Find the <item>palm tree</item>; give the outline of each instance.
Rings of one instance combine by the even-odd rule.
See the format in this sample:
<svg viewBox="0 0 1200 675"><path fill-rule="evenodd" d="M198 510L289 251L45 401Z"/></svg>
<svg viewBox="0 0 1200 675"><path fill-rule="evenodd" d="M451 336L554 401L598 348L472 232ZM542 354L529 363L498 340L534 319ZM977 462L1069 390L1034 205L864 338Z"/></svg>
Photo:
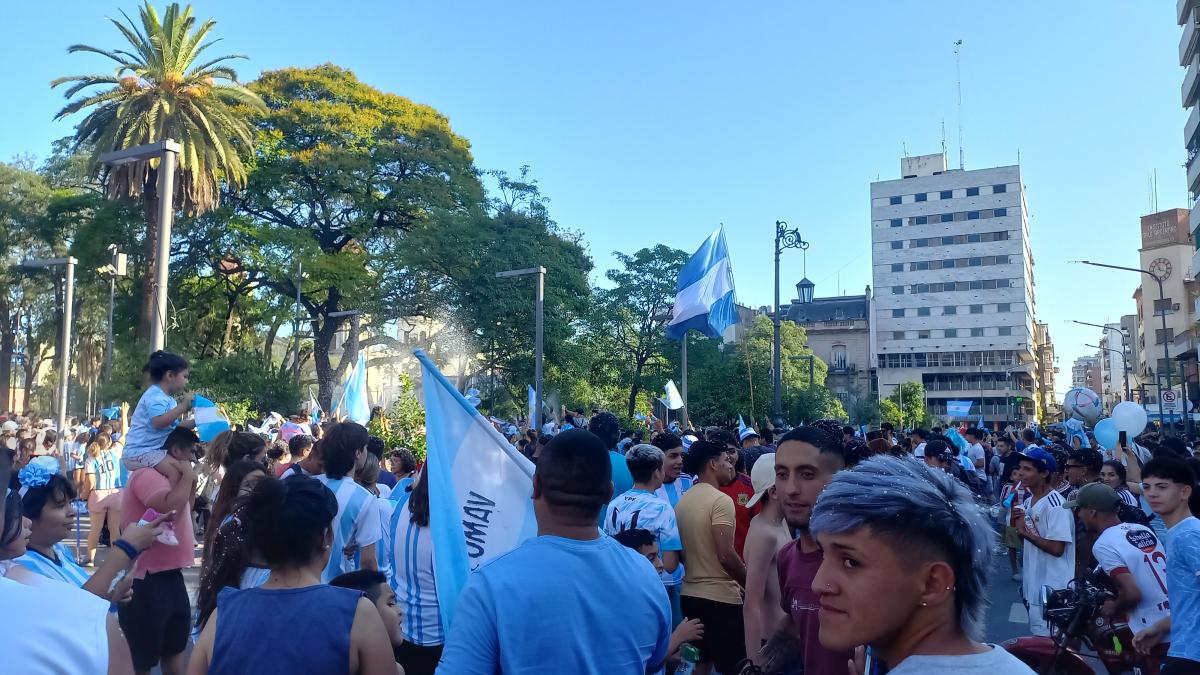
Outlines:
<svg viewBox="0 0 1200 675"><path fill-rule="evenodd" d="M143 308L138 330L139 339L148 337L154 294L149 280L154 278L158 222L157 159L109 168L98 163L99 154L172 138L182 146L177 165L174 207L188 215L198 215L218 206L221 180L233 191L244 187L248 173L243 158L253 149L254 129L251 115L266 108L260 98L240 84L228 61L245 56L228 55L201 61L199 56L218 40L204 41L216 23L210 19L198 25L190 6L169 5L163 21L148 1L140 9L140 28L124 12L125 22L110 19L130 45L123 49L108 50L86 45L70 45L68 53L91 52L107 57L118 64L113 73L59 77L50 86L72 83L64 95L68 99L95 87L105 87L73 100L55 115L57 120L88 108L88 115L78 124L74 138L75 147L84 146L91 150L90 167L93 177L104 178L108 197L141 200L148 224L145 245L147 265Z"/></svg>

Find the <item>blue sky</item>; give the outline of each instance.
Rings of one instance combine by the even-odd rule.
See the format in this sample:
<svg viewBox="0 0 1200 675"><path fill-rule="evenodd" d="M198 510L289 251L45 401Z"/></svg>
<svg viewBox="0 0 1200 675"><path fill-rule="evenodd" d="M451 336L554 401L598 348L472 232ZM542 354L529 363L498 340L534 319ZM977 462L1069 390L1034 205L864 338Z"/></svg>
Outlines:
<svg viewBox="0 0 1200 675"><path fill-rule="evenodd" d="M1149 211L1149 178L1157 169L1159 209L1187 206L1177 41L1173 2L963 2L879 3L759 2L416 2L214 0L196 3L197 14L216 18L225 51L250 55L239 67L244 80L266 69L333 62L351 69L365 82L439 108L471 143L479 167L513 171L530 164L560 225L583 232L599 271L611 266L613 250L629 251L661 242L691 251L719 222L726 225L740 301L755 306L771 303L773 221L784 218L811 242L807 269L819 296L860 292L870 281L869 182L897 177L900 156L939 151L944 120L951 161L958 157L953 41L961 38L966 168L1021 163L1028 192L1039 318L1050 323L1066 382L1071 361L1100 336L1067 318L1102 323L1133 311L1134 276L1065 264L1067 259L1084 258L1128 265L1137 264L1138 217ZM103 17L137 10L130 0L59 0L9 3L0 12L0 59L10 64L0 119L0 158L47 154L50 142L71 132L70 122L51 122L63 99L47 85L56 76L108 69L101 56L65 54L73 42L117 47L121 38ZM785 253L784 293L802 276L801 255Z"/></svg>

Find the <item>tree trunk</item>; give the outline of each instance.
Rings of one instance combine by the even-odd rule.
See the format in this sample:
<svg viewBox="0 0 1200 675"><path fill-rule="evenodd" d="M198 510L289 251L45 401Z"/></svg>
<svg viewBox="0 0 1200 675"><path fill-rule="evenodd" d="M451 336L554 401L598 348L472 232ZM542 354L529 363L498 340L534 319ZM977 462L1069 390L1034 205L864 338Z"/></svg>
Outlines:
<svg viewBox="0 0 1200 675"><path fill-rule="evenodd" d="M282 317L275 318L270 327L266 339L263 351L263 358L266 363L273 364L273 346L278 334L278 332L286 321L286 317ZM284 356L281 362L281 366L286 367L293 354L290 349Z"/></svg>
<svg viewBox="0 0 1200 675"><path fill-rule="evenodd" d="M145 252L146 268L143 288L142 309L139 319L136 337L140 341L149 341L151 334L151 326L155 305L155 285L157 257L157 241L159 208L157 190L157 170L152 169L147 172L146 182L143 186L142 198L143 210L146 220Z"/></svg>
<svg viewBox="0 0 1200 675"><path fill-rule="evenodd" d="M2 308L3 312L0 316L0 402L0 408L11 413L11 372L13 353L15 349L16 337L14 326L19 326L19 318L14 320L6 302Z"/></svg>
<svg viewBox="0 0 1200 675"><path fill-rule="evenodd" d="M334 322L327 318L321 330L314 330L314 347L313 356L318 385L318 403L327 414L332 415L334 375L334 370L330 360L329 350L335 330L331 327ZM316 322L313 322L315 328Z"/></svg>
<svg viewBox="0 0 1200 675"><path fill-rule="evenodd" d="M218 351L218 357L225 357L231 339L233 330L233 318L235 313L236 301L237 295L231 295L229 299L224 321L224 329L220 344Z"/></svg>
<svg viewBox="0 0 1200 675"><path fill-rule="evenodd" d="M628 403L627 415L632 417L635 411L637 396L640 391L640 382L645 363L644 359L637 359Z"/></svg>

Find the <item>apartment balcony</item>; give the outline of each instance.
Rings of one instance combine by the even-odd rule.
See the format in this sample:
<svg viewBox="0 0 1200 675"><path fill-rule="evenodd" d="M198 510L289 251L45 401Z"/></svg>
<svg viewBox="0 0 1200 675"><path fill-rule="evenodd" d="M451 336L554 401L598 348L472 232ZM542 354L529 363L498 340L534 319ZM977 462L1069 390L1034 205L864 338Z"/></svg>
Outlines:
<svg viewBox="0 0 1200 675"><path fill-rule="evenodd" d="M1187 22L1190 16L1193 3L1193 0L1177 0L1177 9L1176 13L1177 17L1177 24L1182 25Z"/></svg>
<svg viewBox="0 0 1200 675"><path fill-rule="evenodd" d="M1187 18L1183 24L1183 31L1179 45L1179 57L1181 66L1186 66L1194 54L1198 35L1196 19L1196 13L1194 10L1188 12Z"/></svg>
<svg viewBox="0 0 1200 675"><path fill-rule="evenodd" d="M1194 105L1197 92L1198 79L1200 81L1200 55L1193 55L1192 59L1187 63L1187 71L1181 88L1182 106L1188 109Z"/></svg>
<svg viewBox="0 0 1200 675"><path fill-rule="evenodd" d="M1185 124L1184 135L1184 147L1200 147L1200 139L1197 139L1197 132L1200 131L1200 106L1194 106L1191 111Z"/></svg>
<svg viewBox="0 0 1200 675"><path fill-rule="evenodd" d="M834 361L828 364L828 375L845 375L852 376L857 373L857 365L852 363Z"/></svg>
<svg viewBox="0 0 1200 675"><path fill-rule="evenodd" d="M1187 184L1190 192L1194 195L1200 194L1200 151L1191 157L1187 164Z"/></svg>

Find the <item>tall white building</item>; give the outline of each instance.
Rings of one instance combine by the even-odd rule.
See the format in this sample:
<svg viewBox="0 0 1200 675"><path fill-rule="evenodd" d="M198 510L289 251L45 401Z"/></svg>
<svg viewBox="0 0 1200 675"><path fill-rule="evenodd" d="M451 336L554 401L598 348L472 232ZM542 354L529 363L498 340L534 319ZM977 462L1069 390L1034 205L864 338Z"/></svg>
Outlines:
<svg viewBox="0 0 1200 675"><path fill-rule="evenodd" d="M1071 384L1072 388L1085 388L1092 389L1098 387L1093 376L1093 372L1099 372L1100 364L1100 360L1098 356L1092 355L1077 357L1072 366L1072 375Z"/></svg>
<svg viewBox="0 0 1200 675"><path fill-rule="evenodd" d="M1024 192L1019 165L961 171L948 169L945 154L902 158L900 179L871 183L873 267L877 369L880 394L885 397L902 382L923 382L931 411L946 420L948 400L972 400L971 420L982 414L987 422L1007 422L1035 415L1036 384L1034 263L1029 242Z"/></svg>
<svg viewBox="0 0 1200 675"><path fill-rule="evenodd" d="M1107 323L1098 344L1100 348L1099 355L1101 371L1101 387L1095 390L1101 395L1106 410L1110 411L1117 404L1124 400L1127 385L1126 376L1125 342L1120 323Z"/></svg>

